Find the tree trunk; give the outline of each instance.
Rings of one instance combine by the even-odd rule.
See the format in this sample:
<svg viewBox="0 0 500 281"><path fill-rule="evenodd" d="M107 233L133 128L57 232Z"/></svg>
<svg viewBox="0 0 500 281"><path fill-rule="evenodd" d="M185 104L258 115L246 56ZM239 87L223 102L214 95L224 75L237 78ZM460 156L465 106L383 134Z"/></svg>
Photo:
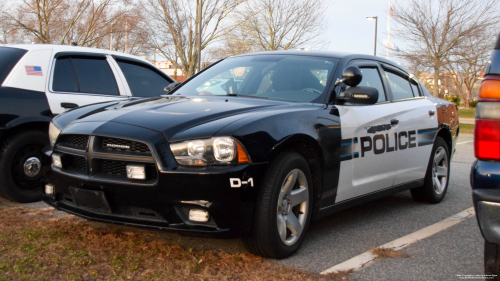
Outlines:
<svg viewBox="0 0 500 281"><path fill-rule="evenodd" d="M435 66L434 69L434 85L433 94L435 97L439 97L439 72L440 68L439 66Z"/></svg>
<svg viewBox="0 0 500 281"><path fill-rule="evenodd" d="M470 109L470 99L471 93L468 87L466 85L465 89L466 87L466 94L467 98L464 100L464 104L466 109Z"/></svg>

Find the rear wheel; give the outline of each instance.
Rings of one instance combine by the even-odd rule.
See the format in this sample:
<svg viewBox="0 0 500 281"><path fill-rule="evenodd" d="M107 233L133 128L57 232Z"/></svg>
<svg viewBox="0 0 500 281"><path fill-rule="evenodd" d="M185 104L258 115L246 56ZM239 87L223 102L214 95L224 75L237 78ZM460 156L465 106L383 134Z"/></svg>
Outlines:
<svg viewBox="0 0 500 281"><path fill-rule="evenodd" d="M9 200L23 203L39 201L42 195L42 190L40 186L40 181L42 174L42 149L49 144L48 135L40 131L28 131L16 135L7 140L0 149L0 196Z"/></svg>
<svg viewBox="0 0 500 281"><path fill-rule="evenodd" d="M297 251L304 239L305 233L308 227L312 213L312 184L310 171L307 162L299 153L287 152L281 155L273 162L260 192L250 236L243 239L247 249L252 253L263 257L280 259L288 257Z"/></svg>
<svg viewBox="0 0 500 281"><path fill-rule="evenodd" d="M499 245L492 243L489 242L485 240L484 249L484 267L485 275L490 275L493 279L491 280L500 280L500 252Z"/></svg>
<svg viewBox="0 0 500 281"><path fill-rule="evenodd" d="M438 203L442 201L447 191L449 179L450 165L450 159L448 146L443 138L437 137L434 144L429 162L428 167L424 181L424 185L422 187L411 189L411 194L414 200L421 202Z"/></svg>

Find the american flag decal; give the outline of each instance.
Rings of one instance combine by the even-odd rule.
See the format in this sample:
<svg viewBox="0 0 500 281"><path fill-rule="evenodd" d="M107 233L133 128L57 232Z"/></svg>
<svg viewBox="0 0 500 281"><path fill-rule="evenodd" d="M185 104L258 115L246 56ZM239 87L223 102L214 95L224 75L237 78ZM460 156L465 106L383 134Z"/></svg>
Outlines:
<svg viewBox="0 0 500 281"><path fill-rule="evenodd" d="M39 76L43 76L42 70L41 66L25 66L26 71L27 75Z"/></svg>

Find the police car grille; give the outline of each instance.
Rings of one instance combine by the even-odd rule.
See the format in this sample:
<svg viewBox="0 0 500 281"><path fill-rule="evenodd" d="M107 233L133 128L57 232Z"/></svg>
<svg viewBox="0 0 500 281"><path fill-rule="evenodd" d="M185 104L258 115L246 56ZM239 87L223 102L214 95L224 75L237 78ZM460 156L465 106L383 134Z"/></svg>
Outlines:
<svg viewBox="0 0 500 281"><path fill-rule="evenodd" d="M69 163L68 168L71 169L77 170L82 173L86 173L87 171L87 162L85 157L79 156L69 155Z"/></svg>
<svg viewBox="0 0 500 281"><path fill-rule="evenodd" d="M102 163L102 173L113 175L126 175L126 168L127 162L117 161L103 160Z"/></svg>
<svg viewBox="0 0 500 281"><path fill-rule="evenodd" d="M59 141L58 144L69 147L79 149L85 150L87 148L89 140L89 136L87 135L63 135Z"/></svg>
<svg viewBox="0 0 500 281"><path fill-rule="evenodd" d="M151 152L149 148L146 144L139 142L129 140L114 138L104 137L102 143L103 149L110 151L126 152L130 152L142 154L147 155L151 155Z"/></svg>

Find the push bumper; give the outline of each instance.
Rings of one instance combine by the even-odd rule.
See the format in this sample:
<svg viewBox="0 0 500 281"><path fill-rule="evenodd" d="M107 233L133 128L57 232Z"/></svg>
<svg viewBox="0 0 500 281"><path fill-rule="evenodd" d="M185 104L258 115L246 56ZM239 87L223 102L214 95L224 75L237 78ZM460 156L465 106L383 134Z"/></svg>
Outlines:
<svg viewBox="0 0 500 281"><path fill-rule="evenodd" d="M160 173L158 182L153 186L145 186L125 185L118 183L106 183L84 180L60 173L49 166L45 166L43 185L49 184L53 186L54 190L53 194L43 194L43 201L57 209L88 219L105 222L178 231L183 234L207 236L224 238L241 236L248 232L252 221L257 193L257 189L264 177L267 163L223 167L219 166L199 168L189 168L179 167L174 171ZM189 212L193 209L207 211L210 219L206 222L197 222L189 220ZM235 188L234 179L239 179L243 183ZM96 206L96 201L101 201L102 205Z"/></svg>
<svg viewBox="0 0 500 281"><path fill-rule="evenodd" d="M500 163L495 162L477 161L472 165L470 178L473 191L473 201L477 220L484 239L491 243L500 244Z"/></svg>

